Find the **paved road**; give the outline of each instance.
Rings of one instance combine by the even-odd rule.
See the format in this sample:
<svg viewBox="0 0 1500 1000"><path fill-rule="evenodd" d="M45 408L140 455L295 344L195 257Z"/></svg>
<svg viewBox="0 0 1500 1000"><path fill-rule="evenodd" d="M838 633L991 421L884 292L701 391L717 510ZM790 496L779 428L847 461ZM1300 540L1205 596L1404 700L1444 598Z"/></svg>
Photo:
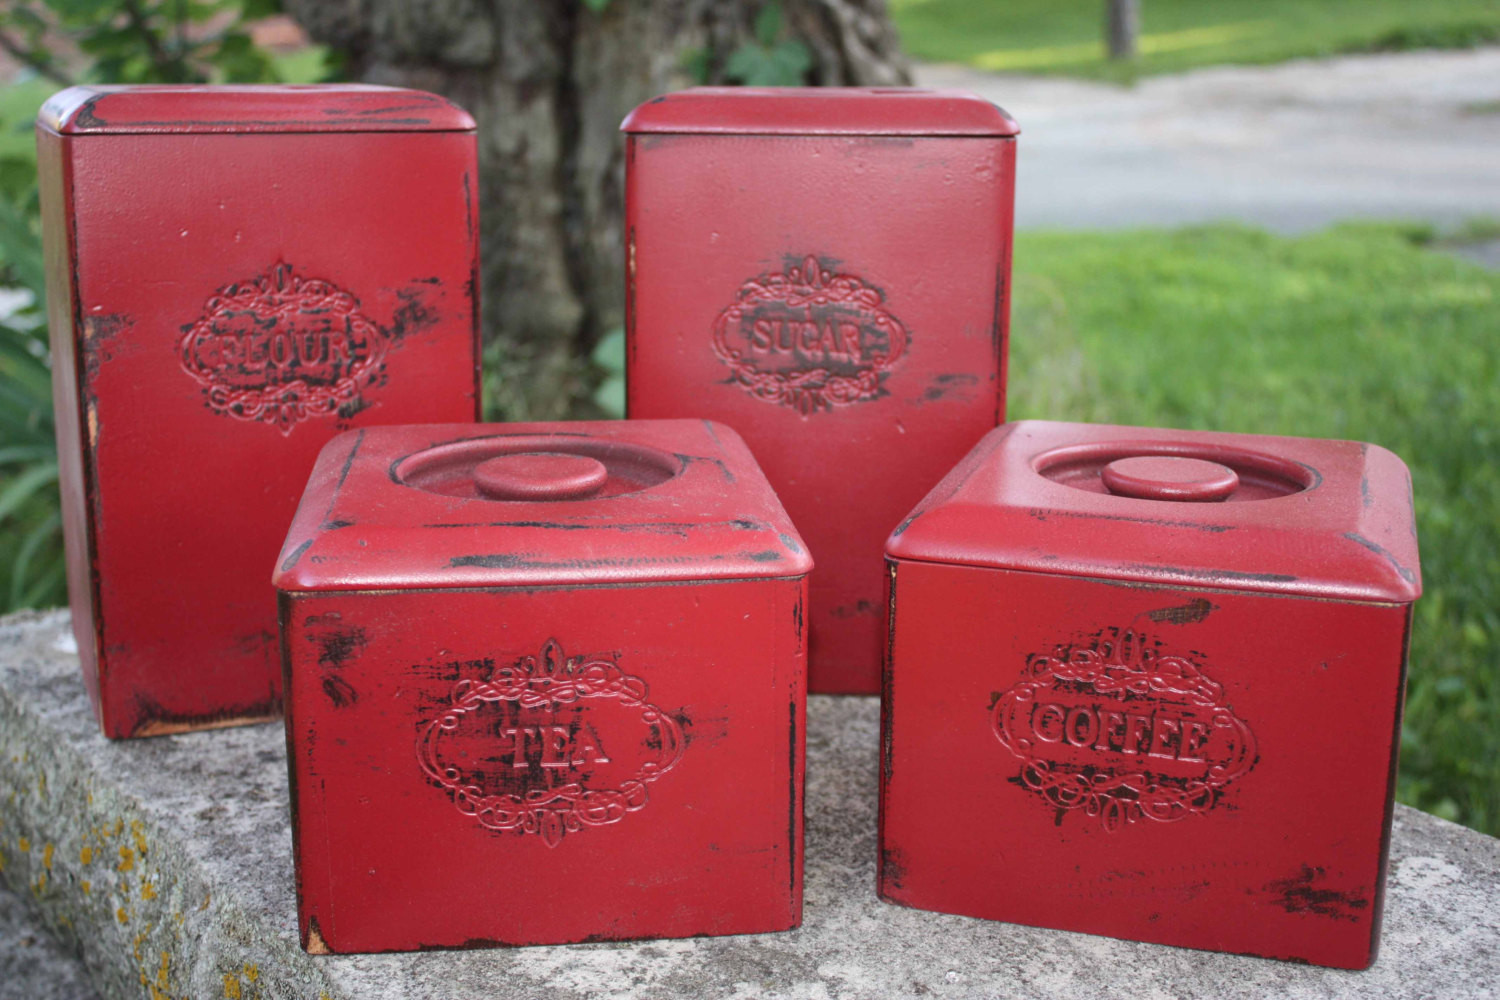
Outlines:
<svg viewBox="0 0 1500 1000"><path fill-rule="evenodd" d="M919 66L919 84L970 88L1008 109L1021 124L1017 224L1023 227L1087 228L1170 225L1221 219L1243 220L1283 232L1298 232L1348 218L1413 218L1449 224L1482 215L1500 220L1500 47L1468 51L1407 53L1296 62L1268 68L1218 68L1144 80L1132 88L1070 80L988 74L958 66Z"/></svg>

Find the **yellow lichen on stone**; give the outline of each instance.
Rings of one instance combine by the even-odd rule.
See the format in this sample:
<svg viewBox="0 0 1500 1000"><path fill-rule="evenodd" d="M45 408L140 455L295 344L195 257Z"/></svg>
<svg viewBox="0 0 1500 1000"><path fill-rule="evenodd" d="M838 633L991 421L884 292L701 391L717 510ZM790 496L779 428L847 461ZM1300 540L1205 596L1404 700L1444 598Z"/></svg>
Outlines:
<svg viewBox="0 0 1500 1000"><path fill-rule="evenodd" d="M23 836L18 839L18 847L21 852L25 853L29 853L30 849L31 849L29 839Z"/></svg>
<svg viewBox="0 0 1500 1000"><path fill-rule="evenodd" d="M241 1000L242 994L241 986L237 975L233 973L225 973L223 977L224 991L224 997L228 1000Z"/></svg>
<svg viewBox="0 0 1500 1000"><path fill-rule="evenodd" d="M80 850L80 862L85 865L90 864L93 858L93 850L90 846L84 845Z"/></svg>
<svg viewBox="0 0 1500 1000"><path fill-rule="evenodd" d="M131 830L133 839L138 853L143 860L147 854L147 845L144 833L144 827L142 821L136 820L131 822Z"/></svg>
<svg viewBox="0 0 1500 1000"><path fill-rule="evenodd" d="M170 958L168 952L163 951L160 955L160 963L157 974L157 985L163 989L168 986Z"/></svg>
<svg viewBox="0 0 1500 1000"><path fill-rule="evenodd" d="M243 967L243 972L246 979L253 983L258 980L258 967L250 963L245 963Z"/></svg>
<svg viewBox="0 0 1500 1000"><path fill-rule="evenodd" d="M131 848L122 845L119 849L120 863L116 869L121 872L129 872L134 868L135 858L135 853Z"/></svg>
<svg viewBox="0 0 1500 1000"><path fill-rule="evenodd" d="M0 872L4 872L6 865L6 860L3 851L0 851Z"/></svg>
<svg viewBox="0 0 1500 1000"><path fill-rule="evenodd" d="M86 896L91 892L91 882L88 880L84 880L80 883L82 891Z"/></svg>
<svg viewBox="0 0 1500 1000"><path fill-rule="evenodd" d="M43 864L44 868L50 871L52 864L52 860L54 852L54 845L49 843L44 846L43 857Z"/></svg>
<svg viewBox="0 0 1500 1000"><path fill-rule="evenodd" d="M155 888L151 882L143 880L141 888L141 896L143 900L150 900L156 898L157 894Z"/></svg>
<svg viewBox="0 0 1500 1000"><path fill-rule="evenodd" d="M122 906L117 909L116 916L119 922L122 924L128 923L128 915L126 909Z"/></svg>
<svg viewBox="0 0 1500 1000"><path fill-rule="evenodd" d="M32 888L35 895L40 896L45 888L47 880L47 874L44 872L39 874L37 879Z"/></svg>

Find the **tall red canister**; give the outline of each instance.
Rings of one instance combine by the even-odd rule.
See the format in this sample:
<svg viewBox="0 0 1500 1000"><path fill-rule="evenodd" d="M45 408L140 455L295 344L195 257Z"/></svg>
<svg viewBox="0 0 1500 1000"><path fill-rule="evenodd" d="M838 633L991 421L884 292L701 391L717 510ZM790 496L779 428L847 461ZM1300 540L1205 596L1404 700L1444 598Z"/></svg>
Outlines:
<svg viewBox="0 0 1500 1000"><path fill-rule="evenodd" d="M796 927L801 917L807 552L746 447L730 429L704 421L619 421L596 423L378 427L347 433L329 444L318 461L277 567L287 679L287 727L301 936L312 952L357 952L763 932Z"/></svg>
<svg viewBox="0 0 1500 1000"><path fill-rule="evenodd" d="M813 692L878 692L883 633L881 544L892 527L980 436L1003 418L1016 125L1002 110L966 92L907 89L697 88L644 103L626 119L627 331L628 414L640 418L706 416L743 433L812 549L810 682Z"/></svg>
<svg viewBox="0 0 1500 1000"><path fill-rule="evenodd" d="M273 718L281 702L274 595L265 578L319 449L343 429L377 422L475 419L477 409L475 131L469 114L434 95L380 86L162 87L78 87L58 93L41 110L37 131L60 473L73 625L86 682L101 726L110 737L139 736Z"/></svg>
<svg viewBox="0 0 1500 1000"><path fill-rule="evenodd" d="M923 909L1355 969L1373 962L1379 933L1411 614L1421 583L1409 477L1402 461L1380 447L1352 442L1023 421L994 430L901 524L888 542L892 620L883 732L880 892L885 899Z"/></svg>

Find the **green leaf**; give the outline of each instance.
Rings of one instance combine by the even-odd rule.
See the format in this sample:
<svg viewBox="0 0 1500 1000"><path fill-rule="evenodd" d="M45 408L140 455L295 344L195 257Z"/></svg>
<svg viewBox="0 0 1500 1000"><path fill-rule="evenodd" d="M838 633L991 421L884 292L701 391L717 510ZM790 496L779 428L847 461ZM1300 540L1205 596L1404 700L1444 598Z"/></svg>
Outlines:
<svg viewBox="0 0 1500 1000"><path fill-rule="evenodd" d="M707 82L709 78L710 62L710 53L706 47L691 47L682 50L679 55L678 64L680 69L693 83L701 85Z"/></svg>
<svg viewBox="0 0 1500 1000"><path fill-rule="evenodd" d="M245 0L240 5L239 16L242 21L253 21L272 16L281 12L281 3L277 0Z"/></svg>
<svg viewBox="0 0 1500 1000"><path fill-rule="evenodd" d="M28 500L56 482L58 477L58 468L55 461L29 467L9 482L0 493L0 520L3 520L18 509Z"/></svg>
<svg viewBox="0 0 1500 1000"><path fill-rule="evenodd" d="M12 337L4 334L14 332L0 324L0 377L12 384L18 386L36 403L50 402L51 392L51 373L43 360L31 352L29 338L23 339L24 335L15 332Z"/></svg>
<svg viewBox="0 0 1500 1000"><path fill-rule="evenodd" d="M626 401L625 380L620 376L615 375L607 378L603 381L593 395L593 401L609 416L615 418L624 418Z"/></svg>
<svg viewBox="0 0 1500 1000"><path fill-rule="evenodd" d="M782 23L782 10L779 2L769 2L762 6L755 17L753 29L756 38L762 47L768 49L772 47L780 35Z"/></svg>
<svg viewBox="0 0 1500 1000"><path fill-rule="evenodd" d="M54 461L55 457L55 445L37 444L0 446L0 465L38 460Z"/></svg>
<svg viewBox="0 0 1500 1000"><path fill-rule="evenodd" d="M614 328L606 333L599 341L591 354L591 359L594 364L611 373L620 373L624 371L625 363L625 336L623 328Z"/></svg>
<svg viewBox="0 0 1500 1000"><path fill-rule="evenodd" d="M802 42L795 40L787 40L776 47L771 54L771 60L778 82L772 85L794 86L804 82L805 74L812 66L812 55Z"/></svg>
<svg viewBox="0 0 1500 1000"><path fill-rule="evenodd" d="M49 564L37 579L12 605L12 609L47 607L65 604L67 600L66 587L66 563L61 557Z"/></svg>
<svg viewBox="0 0 1500 1000"><path fill-rule="evenodd" d="M43 301L45 296L45 272L40 238L33 229L30 220L16 204L7 199L0 198L0 256L15 279L32 292L38 302Z"/></svg>
<svg viewBox="0 0 1500 1000"><path fill-rule="evenodd" d="M31 594L27 587L27 582L35 556L44 546L51 545L55 548L60 535L61 523L61 511L55 508L49 516L27 533L13 559L11 571L10 609L29 606ZM54 560L51 566L44 569L44 579L48 569L64 564Z"/></svg>

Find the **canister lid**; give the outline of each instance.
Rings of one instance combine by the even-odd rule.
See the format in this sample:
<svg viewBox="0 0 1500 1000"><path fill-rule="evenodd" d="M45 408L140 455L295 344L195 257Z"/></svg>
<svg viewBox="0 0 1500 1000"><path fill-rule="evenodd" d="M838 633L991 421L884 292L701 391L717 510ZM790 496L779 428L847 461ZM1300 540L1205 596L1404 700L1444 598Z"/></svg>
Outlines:
<svg viewBox="0 0 1500 1000"><path fill-rule="evenodd" d="M276 567L274 584L287 591L610 583L802 576L812 568L807 551L749 451L731 429L704 421L674 420L551 424L382 426L345 433L327 444L320 456Z"/></svg>
<svg viewBox="0 0 1500 1000"><path fill-rule="evenodd" d="M1261 591L1359 601L1405 603L1417 599L1421 586L1409 475L1400 458L1377 446L1354 442L1033 421L1005 425L988 434L891 535L886 551L894 558L1171 585Z"/></svg>
<svg viewBox="0 0 1500 1000"><path fill-rule="evenodd" d="M626 133L690 133L707 134L953 136L1013 137L1019 134L1019 126L1003 109L969 91L907 87L698 87L662 95L635 108L620 126Z"/></svg>
<svg viewBox="0 0 1500 1000"><path fill-rule="evenodd" d="M38 124L63 135L209 133L388 132L393 131L473 131L476 123L465 110L437 95L410 89L360 84L196 86L192 85L76 86L55 94L40 108Z"/></svg>

